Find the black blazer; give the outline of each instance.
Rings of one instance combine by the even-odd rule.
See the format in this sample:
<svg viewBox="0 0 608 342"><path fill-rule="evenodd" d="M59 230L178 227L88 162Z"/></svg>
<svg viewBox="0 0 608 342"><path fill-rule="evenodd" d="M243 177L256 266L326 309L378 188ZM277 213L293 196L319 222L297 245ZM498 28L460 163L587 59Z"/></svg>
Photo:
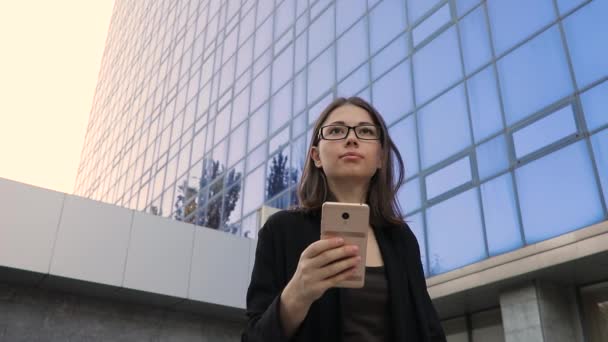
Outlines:
<svg viewBox="0 0 608 342"><path fill-rule="evenodd" d="M330 288L316 301L312 304L306 317L290 340L285 336L279 314L280 294L295 272L302 252L309 245L320 238L320 211L308 213L298 210L289 210L279 212L271 216L259 232L255 260L246 299L248 323L240 341L255 342L313 341L326 342L342 341L341 288ZM395 341L423 341L427 342L446 341L445 335L435 310L428 294L420 258L419 246L414 235L407 226L373 227L386 270L391 314L392 335Z"/></svg>

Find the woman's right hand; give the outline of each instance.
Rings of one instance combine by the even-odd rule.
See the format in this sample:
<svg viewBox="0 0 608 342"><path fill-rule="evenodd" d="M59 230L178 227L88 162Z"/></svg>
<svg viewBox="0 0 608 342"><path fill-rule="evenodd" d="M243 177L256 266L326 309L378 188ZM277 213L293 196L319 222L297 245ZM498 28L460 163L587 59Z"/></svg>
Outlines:
<svg viewBox="0 0 608 342"><path fill-rule="evenodd" d="M345 280L354 273L356 267L361 260L357 245L345 245L343 238L333 238L321 239L311 244L302 252L294 275L286 286L285 290L292 300L305 307L309 307L312 303L322 296L326 290Z"/></svg>

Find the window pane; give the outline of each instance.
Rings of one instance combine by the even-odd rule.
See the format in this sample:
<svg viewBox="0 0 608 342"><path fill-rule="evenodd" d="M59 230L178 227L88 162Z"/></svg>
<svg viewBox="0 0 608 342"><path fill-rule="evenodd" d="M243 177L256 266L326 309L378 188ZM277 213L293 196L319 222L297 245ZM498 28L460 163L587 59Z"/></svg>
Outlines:
<svg viewBox="0 0 608 342"><path fill-rule="evenodd" d="M302 171L306 160L307 153L306 136L302 135L297 138L290 144L291 150L291 155L292 157L290 161L291 167L295 169L300 175Z"/></svg>
<svg viewBox="0 0 608 342"><path fill-rule="evenodd" d="M372 85L373 99L373 104L383 116L387 125L389 125L405 114L413 110L413 101L411 85L411 75L409 61L404 61L377 81Z"/></svg>
<svg viewBox="0 0 608 342"><path fill-rule="evenodd" d="M401 61L405 58L409 51L407 39L407 35L404 34L392 42L385 48L376 55L372 60L372 79L375 79L388 70L396 64Z"/></svg>
<svg viewBox="0 0 608 342"><path fill-rule="evenodd" d="M533 243L560 235L595 223L602 219L603 214L598 191L585 142L580 141L522 167L515 171L524 229L527 243Z"/></svg>
<svg viewBox="0 0 608 342"><path fill-rule="evenodd" d="M339 13L336 18L336 23L337 35L339 35L343 32L362 16L366 10L366 0L337 0L336 4L337 8L337 13Z"/></svg>
<svg viewBox="0 0 608 342"><path fill-rule="evenodd" d="M337 64L338 79L342 79L344 77L355 68L365 61L368 57L366 24L366 20L361 20L344 34L337 42L337 51L339 63Z"/></svg>
<svg viewBox="0 0 608 342"><path fill-rule="evenodd" d="M594 134L591 138L593 149L594 156L600 177L600 181L602 186L604 198L605 203L608 203L608 129L604 129L604 130L598 133Z"/></svg>
<svg viewBox="0 0 608 342"><path fill-rule="evenodd" d="M262 141L267 137L268 110L268 105L266 103L250 117L249 122L248 147L248 151L251 151L255 147Z"/></svg>
<svg viewBox="0 0 608 342"><path fill-rule="evenodd" d="M333 47L327 50L315 60L311 63L308 69L308 103L312 103L332 86L334 82L334 62Z"/></svg>
<svg viewBox="0 0 608 342"><path fill-rule="evenodd" d="M230 137L230 144L228 160L228 165L231 166L243 157L245 152L246 142L246 124L243 124L233 131Z"/></svg>
<svg viewBox="0 0 608 342"><path fill-rule="evenodd" d="M452 27L433 40L414 55L414 64L416 95L417 104L422 104L449 86L461 79L462 75L462 69L455 28ZM436 76L441 74L441 78Z"/></svg>
<svg viewBox="0 0 608 342"><path fill-rule="evenodd" d="M485 258L486 254L479 207L479 202L476 189L471 189L427 209L427 230L429 242L429 250L428 254L431 275L445 272L476 262Z"/></svg>
<svg viewBox="0 0 608 342"><path fill-rule="evenodd" d="M360 68L355 71L339 84L338 85L338 96L348 97L352 96L364 88L369 85L369 64L365 62Z"/></svg>
<svg viewBox="0 0 608 342"><path fill-rule="evenodd" d="M608 123L608 80L587 91L581 95L581 100L587 124L588 131L591 131Z"/></svg>
<svg viewBox="0 0 608 342"><path fill-rule="evenodd" d="M481 0L456 0L456 10L459 17L463 15L468 11L478 4Z"/></svg>
<svg viewBox="0 0 608 342"><path fill-rule="evenodd" d="M291 118L292 94L292 87L290 82L286 86L281 89L278 93L274 95L271 101L270 120L270 134L274 133L277 129L284 125Z"/></svg>
<svg viewBox="0 0 608 342"><path fill-rule="evenodd" d="M555 19L555 15L552 0L538 0L534 1L522 0L490 0L487 2L489 15L494 41L494 46L497 56L537 31Z"/></svg>
<svg viewBox="0 0 608 342"><path fill-rule="evenodd" d="M307 35L308 37L307 31L303 31L305 32L296 38L295 49L295 66L294 71L297 72L305 66L307 60L306 56L307 40Z"/></svg>
<svg viewBox="0 0 608 342"><path fill-rule="evenodd" d="M584 87L592 82L608 75L608 45L605 40L608 35L608 20L606 20L606 13L608 13L608 1L604 0L591 2L565 19L563 23L577 82L579 87Z"/></svg>
<svg viewBox="0 0 608 342"><path fill-rule="evenodd" d="M293 110L294 112L298 112L302 110L306 107L307 102L306 95L306 72L304 71L294 77L296 78L294 79Z"/></svg>
<svg viewBox="0 0 608 342"><path fill-rule="evenodd" d="M229 131L230 115L230 106L226 106L221 112L217 114L215 122L215 132L214 143L216 143L227 135Z"/></svg>
<svg viewBox="0 0 608 342"><path fill-rule="evenodd" d="M562 15L571 10L580 4L586 1L584 0L557 0L558 7L560 12Z"/></svg>
<svg viewBox="0 0 608 342"><path fill-rule="evenodd" d="M463 86L459 85L418 111L421 159L423 169L431 166L464 149L470 145L470 134L466 108L466 102L464 96Z"/></svg>
<svg viewBox="0 0 608 342"><path fill-rule="evenodd" d="M411 115L389 129L390 136L402 156L405 166L405 170L406 178L417 174L419 169L416 134L416 124L414 120L414 115Z"/></svg>
<svg viewBox="0 0 608 342"><path fill-rule="evenodd" d="M251 171L259 165L265 160L266 156L266 147L267 149L266 143L263 143L260 145L254 150L247 155L246 160L247 172Z"/></svg>
<svg viewBox="0 0 608 342"><path fill-rule="evenodd" d="M370 46L372 55L396 36L405 30L407 24L405 8L405 4L403 0L384 0L369 13L370 23Z"/></svg>
<svg viewBox="0 0 608 342"><path fill-rule="evenodd" d="M270 89L270 68L267 68L259 74L252 82L251 106L250 108L255 110L265 101L267 100L269 95Z"/></svg>
<svg viewBox="0 0 608 342"><path fill-rule="evenodd" d="M275 38L279 37L288 27L294 23L295 5L295 0L284 0L278 7L275 13Z"/></svg>
<svg viewBox="0 0 608 342"><path fill-rule="evenodd" d="M241 122L246 119L249 113L249 88L247 88L239 94L234 98L233 103L231 122L231 128L235 127Z"/></svg>
<svg viewBox="0 0 608 342"><path fill-rule="evenodd" d="M405 220L407 224L416 237L420 250L421 260L425 276L428 275L427 264L426 246L425 243L424 225L423 218L421 212L411 216L406 217Z"/></svg>
<svg viewBox="0 0 608 342"><path fill-rule="evenodd" d="M308 124L311 125L317 120L320 115L322 110L333 100L333 94L329 93L312 107L309 109L308 114ZM312 126L311 129L312 131Z"/></svg>
<svg viewBox="0 0 608 342"><path fill-rule="evenodd" d="M420 188L419 178L414 178L403 185L398 194L398 200L403 212L407 214L420 208L421 205Z"/></svg>
<svg viewBox="0 0 608 342"><path fill-rule="evenodd" d="M309 50L308 55L308 60L312 60L334 40L334 7L332 6L327 10L310 25L308 41Z"/></svg>
<svg viewBox="0 0 608 342"><path fill-rule="evenodd" d="M224 216L228 218L225 219L229 228L230 232L235 233L233 232L238 231L238 225L235 223L241 218L242 214L241 210L243 205L242 186L242 181L239 181L236 185L232 187L228 190L228 194L232 195L233 197L224 198L225 204L225 210ZM235 173L233 177L239 178L243 176L239 173ZM232 210L226 207L228 204L233 204Z"/></svg>
<svg viewBox="0 0 608 342"><path fill-rule="evenodd" d="M513 133L513 137L515 149L516 157L520 158L541 148L559 140L569 135L576 133L576 125L571 106L567 106Z"/></svg>
<svg viewBox="0 0 608 342"><path fill-rule="evenodd" d="M476 142L480 141L497 132L503 128L500 104L497 91L496 82L493 66L488 67L472 77L467 81L469 101L474 137Z"/></svg>
<svg viewBox="0 0 608 342"><path fill-rule="evenodd" d="M414 46L418 45L424 40L451 20L451 15L450 11L449 4L446 4L438 10L412 30L412 37Z"/></svg>
<svg viewBox="0 0 608 342"><path fill-rule="evenodd" d="M245 180L244 202L243 209L244 214L246 214L259 207L260 207L263 201L264 193L264 167L260 167L248 175Z"/></svg>
<svg viewBox="0 0 608 342"><path fill-rule="evenodd" d="M469 157L465 157L433 173L428 175L425 179L427 190L427 198L431 199L448 191L461 185L471 181L471 177L470 161Z"/></svg>
<svg viewBox="0 0 608 342"><path fill-rule="evenodd" d="M408 0L408 4L409 16L411 22L413 23L416 21L432 8L435 5L440 1L436 0Z"/></svg>
<svg viewBox="0 0 608 342"><path fill-rule="evenodd" d="M508 173L481 185L481 191L488 245L490 255L494 255L506 252L521 247L523 243L517 213L517 209L511 175L512 174Z"/></svg>
<svg viewBox="0 0 608 342"><path fill-rule="evenodd" d="M292 77L293 73L293 45L290 45L287 49L280 53L280 55L275 58L273 62L272 79L272 93L274 93L282 86Z"/></svg>
<svg viewBox="0 0 608 342"><path fill-rule="evenodd" d="M507 143L504 135L500 135L484 143L477 147L477 160L479 175L480 179L484 179L502 171L508 168L509 162L507 152Z"/></svg>
<svg viewBox="0 0 608 342"><path fill-rule="evenodd" d="M272 138L269 143L269 152L268 150L269 155L273 154L275 151L281 147L289 142L289 127L285 127L285 128Z"/></svg>
<svg viewBox="0 0 608 342"><path fill-rule="evenodd" d="M271 45L272 41L273 17L270 17L258 28L255 34L254 57L256 59Z"/></svg>
<svg viewBox="0 0 608 342"><path fill-rule="evenodd" d="M488 30L483 6L482 5L475 10L460 21L460 31L462 42L465 69L467 74L470 73L489 61L492 56L489 41Z"/></svg>
<svg viewBox="0 0 608 342"><path fill-rule="evenodd" d="M573 91L567 63L558 28L554 26L497 62L501 89L503 96L506 119L508 124L514 123L524 118L561 98L565 97Z"/></svg>

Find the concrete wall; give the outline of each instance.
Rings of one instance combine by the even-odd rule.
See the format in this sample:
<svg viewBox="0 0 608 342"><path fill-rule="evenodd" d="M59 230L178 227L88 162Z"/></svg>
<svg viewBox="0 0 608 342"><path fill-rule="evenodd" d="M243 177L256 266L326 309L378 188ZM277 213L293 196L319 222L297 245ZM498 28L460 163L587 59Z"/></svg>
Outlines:
<svg viewBox="0 0 608 342"><path fill-rule="evenodd" d="M25 341L65 342L72 341L181 341L215 341L219 342L230 341L239 341L244 323L225 321L212 317L157 308L142 304L133 304L64 293L38 288L0 284L0 341L14 342Z"/></svg>

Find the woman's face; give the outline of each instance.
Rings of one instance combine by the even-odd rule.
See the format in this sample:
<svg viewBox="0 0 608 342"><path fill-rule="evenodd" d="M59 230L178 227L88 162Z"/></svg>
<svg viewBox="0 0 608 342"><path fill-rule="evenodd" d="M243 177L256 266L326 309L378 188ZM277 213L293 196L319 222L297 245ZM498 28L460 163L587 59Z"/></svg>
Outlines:
<svg viewBox="0 0 608 342"><path fill-rule="evenodd" d="M373 176L377 169L381 167L381 159L382 153L380 140L363 140L356 137L354 130L350 129L345 139L339 140L320 140L317 147L312 147L311 155L316 167L322 168L327 177L332 179L347 178L359 179L367 181ZM350 104L346 104L335 109L328 115L322 126L337 124L341 124L352 127L364 124L375 125L371 115L364 109Z"/></svg>

